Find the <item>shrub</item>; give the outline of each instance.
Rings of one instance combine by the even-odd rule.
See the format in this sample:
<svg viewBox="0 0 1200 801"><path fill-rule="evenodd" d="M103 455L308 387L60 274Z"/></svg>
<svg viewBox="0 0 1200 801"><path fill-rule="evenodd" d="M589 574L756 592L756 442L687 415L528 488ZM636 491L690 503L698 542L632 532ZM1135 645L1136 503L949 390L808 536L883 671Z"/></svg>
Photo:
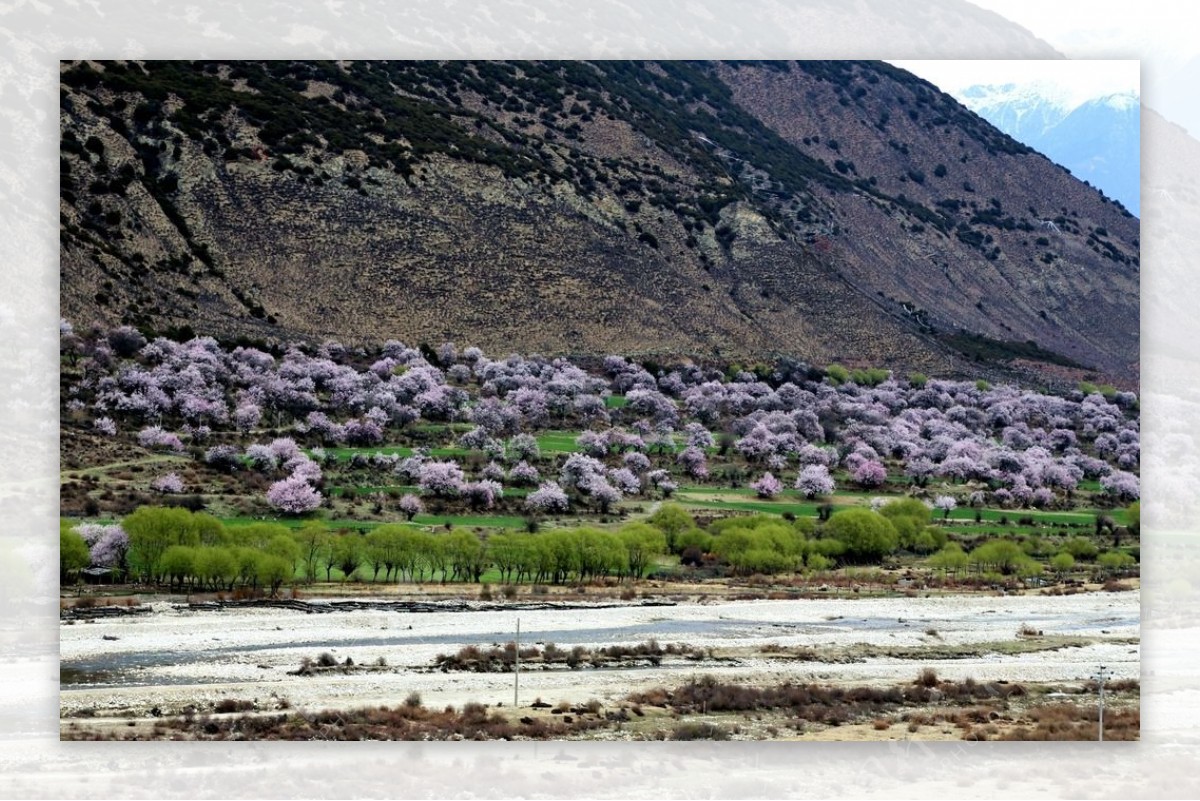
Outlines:
<svg viewBox="0 0 1200 801"><path fill-rule="evenodd" d="M726 741L730 739L730 733L722 727L708 722L688 722L679 725L672 732L669 739L679 741L709 740L720 741Z"/></svg>
<svg viewBox="0 0 1200 801"><path fill-rule="evenodd" d="M841 510L834 513L823 527L822 532L824 536L839 541L844 548L844 557L850 561L868 562L879 561L884 556L894 551L898 545L898 538L895 528L888 519L876 512L867 509L855 508Z"/></svg>
<svg viewBox="0 0 1200 801"><path fill-rule="evenodd" d="M838 364L830 364L825 371L827 376L836 384L844 384L849 380L850 376L849 370Z"/></svg>

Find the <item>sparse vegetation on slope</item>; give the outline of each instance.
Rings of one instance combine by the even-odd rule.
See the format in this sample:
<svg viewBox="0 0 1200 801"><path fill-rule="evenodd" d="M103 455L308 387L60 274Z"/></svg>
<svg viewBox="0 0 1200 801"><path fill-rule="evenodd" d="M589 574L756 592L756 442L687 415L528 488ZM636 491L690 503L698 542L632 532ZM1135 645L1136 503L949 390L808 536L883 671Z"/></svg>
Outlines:
<svg viewBox="0 0 1200 801"><path fill-rule="evenodd" d="M1124 387L1137 382L1137 224L1114 205L909 74L875 62L352 62L81 62L62 65L61 209L64 312L75 319L130 323L149 333L193 331L272 342L335 335L348 340L469 338L496 350L683 355L738 359L788 354L824 363L841 359L922 372L1036 373L1039 364L1083 364ZM1023 363L957 347L959 335L1037 344Z"/></svg>

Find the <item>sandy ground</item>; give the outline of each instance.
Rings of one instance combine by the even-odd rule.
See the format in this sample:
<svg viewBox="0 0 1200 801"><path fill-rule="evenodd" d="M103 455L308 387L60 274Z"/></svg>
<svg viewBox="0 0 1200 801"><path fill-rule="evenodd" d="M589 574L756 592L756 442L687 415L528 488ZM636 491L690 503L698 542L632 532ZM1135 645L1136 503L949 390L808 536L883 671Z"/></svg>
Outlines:
<svg viewBox="0 0 1200 801"><path fill-rule="evenodd" d="M64 718L90 708L99 715L144 716L154 706L171 715L194 703L201 710L225 698L255 700L266 710L285 698L293 708L321 708L400 703L415 690L429 707L473 702L512 704L513 675L429 672L434 657L469 644L484 646L511 641L518 616L524 644L553 642L560 647L635 644L654 637L661 643L687 643L733 653L748 652L770 643L833 650L856 644L903 646L1014 641L1023 623L1050 635L1082 636L1094 640L1091 645L1009 656L994 652L966 659L916 660L879 657L858 663L836 664L744 657L735 664L676 660L654 667L521 672L520 697L523 706L538 696L548 702L618 699L637 689L682 683L697 675L712 674L743 682L808 681L888 684L912 679L921 667L933 667L944 678L1038 682L1081 682L1104 663L1118 679L1139 677L1139 612L1140 592L1123 592L1051 597L1020 596L754 601L596 609L410 613L359 611L314 614L276 609L190 611L159 603L150 615L61 625L60 654L64 676L59 707ZM303 659L326 652L363 666L382 657L390 668L385 672L300 677L288 675Z"/></svg>

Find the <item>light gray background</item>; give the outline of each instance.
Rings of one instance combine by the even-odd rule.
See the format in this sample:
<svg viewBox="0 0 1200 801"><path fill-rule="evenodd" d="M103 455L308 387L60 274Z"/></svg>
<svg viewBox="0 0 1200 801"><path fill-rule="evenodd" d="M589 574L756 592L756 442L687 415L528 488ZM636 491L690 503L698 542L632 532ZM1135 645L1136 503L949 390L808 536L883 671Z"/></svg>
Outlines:
<svg viewBox="0 0 1200 801"><path fill-rule="evenodd" d="M1199 547L1193 521L1200 469L1195 440L1200 425L1197 292L1189 268L1196 255L1200 144L1146 110L1143 116L1143 485L1145 492L1143 567L1143 742L1136 744L723 744L59 743L57 698L57 315L57 67L59 59L79 57L180 58L464 58L468 57L855 58L1053 58L1058 52L1004 17L1004 0L986 0L999 14L956 0L926 2L667 0L660 2L502 2L388 3L378 0L239 4L220 0L202 3L0 0L0 498L0 797L825 797L1198 797L1200 682L1196 592ZM1153 47L1155 32L1137 23L1147 3L1106 3L1102 9L1080 6L1080 25L1108 29L1108 38L1078 37L1072 56L1143 58L1143 104L1154 110L1164 54ZM1139 32L1136 45L1119 41L1125 24Z"/></svg>

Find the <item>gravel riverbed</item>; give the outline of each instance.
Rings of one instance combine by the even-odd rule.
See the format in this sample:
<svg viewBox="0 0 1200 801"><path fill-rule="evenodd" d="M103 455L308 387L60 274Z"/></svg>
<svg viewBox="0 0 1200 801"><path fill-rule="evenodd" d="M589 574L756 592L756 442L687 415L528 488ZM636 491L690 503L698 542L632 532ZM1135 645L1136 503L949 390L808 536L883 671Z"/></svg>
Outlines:
<svg viewBox="0 0 1200 801"><path fill-rule="evenodd" d="M696 675L711 674L742 682L807 681L887 684L910 680L921 667L932 667L945 678L1034 682L1081 682L1105 663L1117 678L1139 677L1139 591L1061 596L978 596L683 603L676 606L441 612L343 611L315 614L276 608L195 610L159 603L150 614L60 625L61 713L65 718L89 709L100 715L144 715L155 706L168 715L192 704L200 709L226 698L256 700L266 709L286 698L292 708L312 709L401 703L410 692L418 692L427 706L512 703L513 674L429 671L436 656L469 645L488 646L510 642L519 616L522 645L551 643L563 648L638 644L654 637L660 644L683 643L735 654L735 662L665 659L660 666L571 670L526 670L520 675L521 703L618 699L639 688L682 683ZM967 658L909 659L880 656L846 664L744 656L768 644L833 651L851 646L950 646L1013 641L1023 625L1049 636L1088 637L1090 645L1010 655L988 652ZM385 660L388 670L308 676L289 675L302 661L324 652L362 666Z"/></svg>

